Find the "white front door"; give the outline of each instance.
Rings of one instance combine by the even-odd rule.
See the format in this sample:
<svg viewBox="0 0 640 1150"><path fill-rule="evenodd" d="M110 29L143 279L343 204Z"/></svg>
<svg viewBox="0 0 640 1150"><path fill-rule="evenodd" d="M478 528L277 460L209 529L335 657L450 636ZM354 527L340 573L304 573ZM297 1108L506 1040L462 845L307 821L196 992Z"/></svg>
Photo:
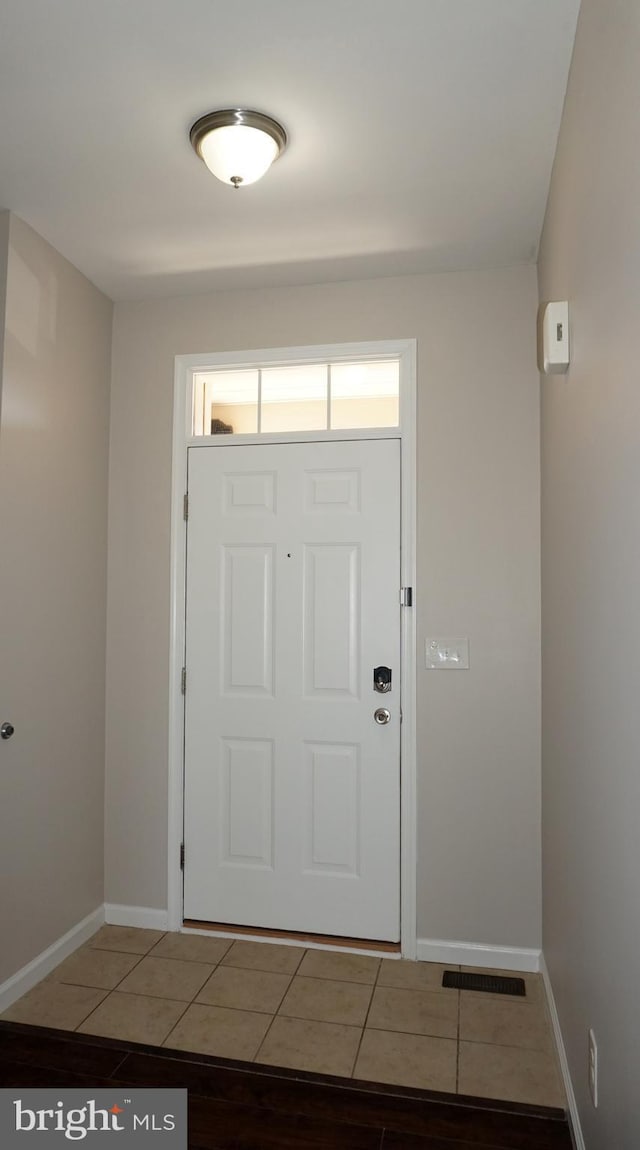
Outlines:
<svg viewBox="0 0 640 1150"><path fill-rule="evenodd" d="M400 936L400 445L398 439L239 446L222 444L189 448L186 629L184 918L333 935L397 941ZM384 694L373 689L376 667L391 668L392 690ZM379 708L389 711L389 722L379 725L373 714Z"/></svg>

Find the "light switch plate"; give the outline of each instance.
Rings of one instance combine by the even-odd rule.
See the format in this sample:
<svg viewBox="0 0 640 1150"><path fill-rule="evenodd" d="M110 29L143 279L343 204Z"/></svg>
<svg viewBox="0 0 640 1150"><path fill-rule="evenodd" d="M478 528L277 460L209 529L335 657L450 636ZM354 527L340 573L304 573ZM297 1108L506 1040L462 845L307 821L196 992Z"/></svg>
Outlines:
<svg viewBox="0 0 640 1150"><path fill-rule="evenodd" d="M432 637L425 640L426 669L443 669L456 670L469 669L469 639L465 637L460 638L440 638Z"/></svg>

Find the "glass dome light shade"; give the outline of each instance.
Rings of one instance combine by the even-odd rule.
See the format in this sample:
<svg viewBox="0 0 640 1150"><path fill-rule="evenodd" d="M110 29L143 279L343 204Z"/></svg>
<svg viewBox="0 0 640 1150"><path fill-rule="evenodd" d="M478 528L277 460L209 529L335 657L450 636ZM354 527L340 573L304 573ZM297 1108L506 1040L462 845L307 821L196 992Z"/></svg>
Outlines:
<svg viewBox="0 0 640 1150"><path fill-rule="evenodd" d="M223 182L237 187L255 182L262 177L287 145L287 135L281 124L263 113L238 108L215 111L202 117L191 127L190 138L193 147L212 173Z"/></svg>
<svg viewBox="0 0 640 1150"><path fill-rule="evenodd" d="M208 133L200 143L200 153L209 170L219 179L228 184L240 183L244 185L254 183L264 175L278 155L279 150L276 141L262 130L244 125L231 125L218 128Z"/></svg>

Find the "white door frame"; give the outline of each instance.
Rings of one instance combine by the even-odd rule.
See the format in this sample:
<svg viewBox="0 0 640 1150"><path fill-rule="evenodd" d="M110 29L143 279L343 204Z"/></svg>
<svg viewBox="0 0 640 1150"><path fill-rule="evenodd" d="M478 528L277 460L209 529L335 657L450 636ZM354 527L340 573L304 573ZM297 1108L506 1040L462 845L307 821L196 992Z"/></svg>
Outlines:
<svg viewBox="0 0 640 1150"><path fill-rule="evenodd" d="M184 702L181 686L185 644L186 541L183 499L186 491L188 447L205 445L207 437L192 438L193 374L217 368L248 368L271 363L286 364L352 360L359 363L368 358L397 357L400 362L400 419L398 428L225 436L227 445L232 440L242 444L361 439L397 438L401 439L401 585L412 588L414 605L416 594L416 340L390 340L332 345L265 349L228 353L210 353L175 356L172 474L170 655L168 780L168 930L182 930L182 872L180 868L180 846L183 840ZM401 611L401 693L402 719L400 743L401 797L401 856L400 869L401 951L404 958L416 959L417 925L416 884L417 852L416 792L417 788L416 725L416 606Z"/></svg>

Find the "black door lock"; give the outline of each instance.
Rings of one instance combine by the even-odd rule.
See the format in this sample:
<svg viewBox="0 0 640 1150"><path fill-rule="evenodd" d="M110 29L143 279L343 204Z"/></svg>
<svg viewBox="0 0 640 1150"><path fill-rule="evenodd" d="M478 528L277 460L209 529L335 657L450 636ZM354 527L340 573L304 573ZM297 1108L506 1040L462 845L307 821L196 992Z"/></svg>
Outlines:
<svg viewBox="0 0 640 1150"><path fill-rule="evenodd" d="M373 676L373 684L374 690L380 693L387 693L391 691L392 672L390 668L384 666L374 667Z"/></svg>

